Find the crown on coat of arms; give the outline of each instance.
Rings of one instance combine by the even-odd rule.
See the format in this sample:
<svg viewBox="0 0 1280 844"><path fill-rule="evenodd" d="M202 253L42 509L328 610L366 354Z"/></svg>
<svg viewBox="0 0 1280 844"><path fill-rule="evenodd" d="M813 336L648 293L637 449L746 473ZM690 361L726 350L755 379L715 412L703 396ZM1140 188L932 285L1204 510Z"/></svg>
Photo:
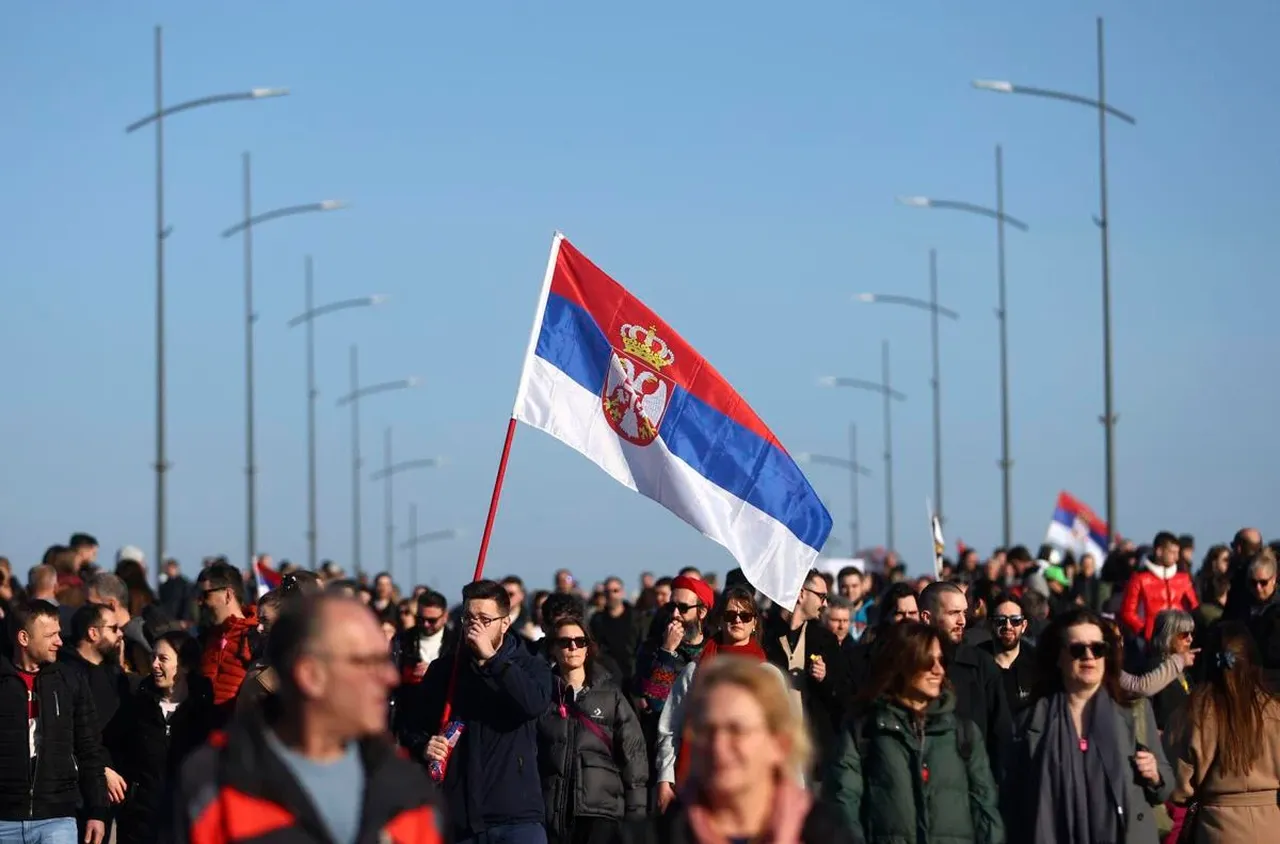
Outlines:
<svg viewBox="0 0 1280 844"><path fill-rule="evenodd" d="M675 356L666 343L656 335L654 325L646 329L639 325L624 324L620 332L623 342L624 351L646 362L658 370L674 363Z"/></svg>

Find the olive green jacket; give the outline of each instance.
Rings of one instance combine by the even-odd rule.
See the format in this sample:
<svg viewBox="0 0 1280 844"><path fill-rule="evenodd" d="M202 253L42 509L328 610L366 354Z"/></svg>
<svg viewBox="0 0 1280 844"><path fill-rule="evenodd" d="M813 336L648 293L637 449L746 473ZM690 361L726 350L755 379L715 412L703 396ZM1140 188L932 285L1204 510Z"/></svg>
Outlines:
<svg viewBox="0 0 1280 844"><path fill-rule="evenodd" d="M840 808L859 841L868 844L1003 844L1006 835L998 808L998 796L980 729L954 715L954 695L948 691L930 705L922 722L895 702L877 700L865 715L847 724L841 735L838 758L825 778L826 798Z"/></svg>

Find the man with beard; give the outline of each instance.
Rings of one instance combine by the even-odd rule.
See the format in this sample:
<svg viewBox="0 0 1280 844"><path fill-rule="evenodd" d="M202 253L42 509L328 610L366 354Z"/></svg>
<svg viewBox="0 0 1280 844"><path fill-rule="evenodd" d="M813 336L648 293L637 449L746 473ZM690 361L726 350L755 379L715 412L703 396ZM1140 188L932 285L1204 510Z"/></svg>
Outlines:
<svg viewBox="0 0 1280 844"><path fill-rule="evenodd" d="M643 725L652 718L654 727L676 679L688 664L697 660L705 646L704 621L715 599L714 591L703 580L682 574L673 580L670 620L660 632L651 628L649 637L638 653L635 674L637 708ZM658 617L665 617L666 613L660 613Z"/></svg>
<svg viewBox="0 0 1280 844"><path fill-rule="evenodd" d="M1028 625L1027 615L1020 601L1007 593L994 598L991 603L992 610L988 620L993 638L976 646L992 657L1000 671L1006 698L1014 715L1029 703L1035 671L1035 650L1022 640Z"/></svg>
<svg viewBox="0 0 1280 844"><path fill-rule="evenodd" d="M972 721L982 733L996 782L1001 782L1003 757L1012 739L1012 721L999 670L991 656L963 642L967 616L967 600L962 590L952 582L933 582L919 596L920 620L937 628L941 634L947 673L956 695L955 715Z"/></svg>
<svg viewBox="0 0 1280 844"><path fill-rule="evenodd" d="M476 844L481 841L508 844L545 844L544 803L537 761L537 720L550 709L552 680L549 664L530 652L511 629L512 618L508 592L495 581L476 581L463 588L462 638L454 652L440 657L430 665L420 687L424 704L413 713L420 721L416 734L430 736L425 745L410 750L445 765L442 787L454 840L458 844ZM450 729L441 731L441 721L454 676ZM453 743L441 732L454 733Z"/></svg>

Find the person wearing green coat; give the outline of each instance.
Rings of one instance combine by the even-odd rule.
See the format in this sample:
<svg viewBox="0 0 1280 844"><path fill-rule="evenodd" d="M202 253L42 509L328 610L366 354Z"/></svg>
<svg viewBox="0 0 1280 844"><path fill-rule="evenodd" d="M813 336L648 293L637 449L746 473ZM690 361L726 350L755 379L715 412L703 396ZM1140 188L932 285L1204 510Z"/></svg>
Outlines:
<svg viewBox="0 0 1280 844"><path fill-rule="evenodd" d="M907 623L886 630L884 646L878 649L862 714L850 721L842 732L839 753L823 781L827 800L841 811L860 844L1005 844L1005 835L995 786L980 729L955 715L955 696L947 687L938 631L925 624Z"/></svg>

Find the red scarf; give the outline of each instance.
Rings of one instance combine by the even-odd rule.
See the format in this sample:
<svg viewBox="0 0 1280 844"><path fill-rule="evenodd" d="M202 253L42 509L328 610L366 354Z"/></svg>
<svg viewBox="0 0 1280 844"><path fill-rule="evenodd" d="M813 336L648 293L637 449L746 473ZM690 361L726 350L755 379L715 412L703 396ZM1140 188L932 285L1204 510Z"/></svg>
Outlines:
<svg viewBox="0 0 1280 844"><path fill-rule="evenodd" d="M752 638L740 646L722 646L714 639L708 639L701 654L696 661L700 668L719 654L727 654L761 662L766 662L766 655L756 639ZM687 725L682 731L677 757L675 774L677 789L685 782L691 762L691 755L687 750L690 744Z"/></svg>
<svg viewBox="0 0 1280 844"><path fill-rule="evenodd" d="M779 778L773 797L773 810L762 839L770 844L800 844L804 823L812 806L812 798L806 790L794 781ZM700 844L728 844L728 838L715 829L710 809L695 794L688 804L687 816L696 841Z"/></svg>

